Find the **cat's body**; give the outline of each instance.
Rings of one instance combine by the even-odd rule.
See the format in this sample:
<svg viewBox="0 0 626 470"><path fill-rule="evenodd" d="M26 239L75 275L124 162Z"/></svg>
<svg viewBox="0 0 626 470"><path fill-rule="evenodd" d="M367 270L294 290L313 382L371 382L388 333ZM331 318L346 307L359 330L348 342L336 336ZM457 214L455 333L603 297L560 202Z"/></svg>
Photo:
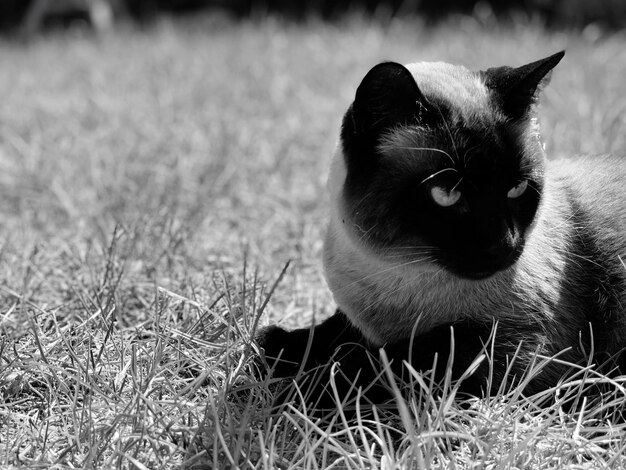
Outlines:
<svg viewBox="0 0 626 470"><path fill-rule="evenodd" d="M608 348L615 352L626 344L626 269L618 257L626 255L626 198L622 189L626 174L623 162L604 157L550 162L547 166L544 199L537 213L534 227L517 262L512 266L485 279L463 279L443 269L399 259L387 259L359 243L358 236L347 227L338 209L333 210L325 244L325 265L327 281L341 310L372 344L380 346L414 334L423 334L435 326L464 319L475 320L493 319L504 324L513 324L519 328L521 340L526 324L531 328L539 324L550 342L546 347L554 353L579 342L576 330L584 328L588 322L597 323L596 333L600 332L606 316L610 326Z"/></svg>
<svg viewBox="0 0 626 470"><path fill-rule="evenodd" d="M609 156L545 162L533 108L541 82L562 57L562 53L517 69L505 67L478 72L447 64L380 64L365 77L344 120L340 144L334 157L329 184L331 199L330 222L325 242L324 259L326 277L340 311L316 330L308 364L324 363L340 343L357 342L372 350L385 345L400 356L409 354L418 367L429 368L436 353L445 357L450 352L450 327L454 326L458 376L489 339L494 324L496 328L493 378L501 379L513 355L517 356L518 377L536 352L583 364L592 351L601 359L618 354L626 345L626 228L626 161ZM269 356L279 356L299 363L302 359L305 329L287 333L276 328L265 332L261 341ZM551 386L564 374L564 365L553 365L532 382L531 391ZM469 391L485 390L486 369L480 369Z"/></svg>

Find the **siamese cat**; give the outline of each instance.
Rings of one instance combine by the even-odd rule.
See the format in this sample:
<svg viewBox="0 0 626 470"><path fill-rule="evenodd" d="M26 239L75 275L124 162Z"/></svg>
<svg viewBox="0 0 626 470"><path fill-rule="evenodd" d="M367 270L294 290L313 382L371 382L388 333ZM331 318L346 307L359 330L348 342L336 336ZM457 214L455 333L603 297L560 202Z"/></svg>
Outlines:
<svg viewBox="0 0 626 470"><path fill-rule="evenodd" d="M338 306L336 314L317 326L288 332L273 325L261 331L257 338L275 375L286 377L335 360L346 385L368 386L380 374L372 360L383 347L399 374L406 359L413 367L458 379L484 349L494 353L460 384L461 390L478 396L499 385L506 373L519 379L533 358L558 355L560 360L548 364L525 388L529 394L554 385L570 370L566 363L620 363L619 354L626 345L626 181L626 160L607 156L547 162L536 116L537 96L565 52L516 68L505 66L476 71L445 63L379 63L367 73L345 115L329 178L330 218L323 252L326 278ZM322 378L318 390L329 383Z"/></svg>

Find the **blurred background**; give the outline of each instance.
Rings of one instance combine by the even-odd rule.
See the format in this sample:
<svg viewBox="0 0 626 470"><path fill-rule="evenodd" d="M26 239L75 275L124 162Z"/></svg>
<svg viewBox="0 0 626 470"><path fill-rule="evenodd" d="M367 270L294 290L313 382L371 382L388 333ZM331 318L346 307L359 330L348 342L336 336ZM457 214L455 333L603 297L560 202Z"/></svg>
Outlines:
<svg viewBox="0 0 626 470"><path fill-rule="evenodd" d="M315 16L327 19L336 19L356 11L383 17L418 15L430 22L436 22L453 15L474 15L480 17L493 17L499 20L518 20L522 18L531 18L544 22L547 26L577 28L593 27L614 30L626 26L626 1L622 0L388 0L351 0L345 1L323 0L1 0L0 5L0 30L9 34L31 35L40 30L53 27L64 27L81 22L99 29L108 28L116 21L129 19L143 24L151 22L164 15L182 15L216 8L237 17L256 17L273 14L297 20Z"/></svg>

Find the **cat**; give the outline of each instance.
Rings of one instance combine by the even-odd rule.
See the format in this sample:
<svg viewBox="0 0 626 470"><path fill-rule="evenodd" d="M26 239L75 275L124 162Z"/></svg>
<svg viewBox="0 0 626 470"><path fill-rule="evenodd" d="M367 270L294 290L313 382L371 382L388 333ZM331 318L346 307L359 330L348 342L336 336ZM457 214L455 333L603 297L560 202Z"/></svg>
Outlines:
<svg viewBox="0 0 626 470"><path fill-rule="evenodd" d="M372 402L386 398L383 386L370 387L381 374L372 360L383 347L397 374L403 371L402 360L407 358L418 371L434 369L435 377L463 378L460 390L478 397L498 388L507 374L519 380L534 358L559 355L526 385L526 393L534 393L555 385L571 369L567 363L624 365L618 354L626 345L626 232L626 165L623 159L608 156L547 161L536 115L538 96L565 52L561 52L517 68L505 66L476 71L445 63L416 63L405 66L389 61L375 66L365 75L342 122L340 141L332 162L328 186L331 205L323 258L326 278L339 310L320 325L288 331L273 325L262 330L256 338L276 376L288 377L333 361L338 362L345 393L352 384L370 389ZM468 376L468 369L480 352L493 349L491 363L484 361ZM328 374L310 396L317 399L328 382Z"/></svg>

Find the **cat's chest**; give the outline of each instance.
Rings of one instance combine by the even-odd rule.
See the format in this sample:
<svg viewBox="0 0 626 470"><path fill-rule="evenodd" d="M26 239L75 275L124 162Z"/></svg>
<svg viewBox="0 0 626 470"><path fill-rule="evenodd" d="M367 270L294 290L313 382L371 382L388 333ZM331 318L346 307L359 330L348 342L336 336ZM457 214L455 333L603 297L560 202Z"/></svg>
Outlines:
<svg viewBox="0 0 626 470"><path fill-rule="evenodd" d="M412 332L419 333L427 331L438 325L481 315L486 311L503 311L513 309L511 301L502 298L502 291L493 279L488 282L462 281L446 272L434 267L417 268L409 263L385 263L356 249L339 229L331 227L328 234L325 262L327 280L337 303L342 310L370 341L377 344L391 342L408 337Z"/></svg>

